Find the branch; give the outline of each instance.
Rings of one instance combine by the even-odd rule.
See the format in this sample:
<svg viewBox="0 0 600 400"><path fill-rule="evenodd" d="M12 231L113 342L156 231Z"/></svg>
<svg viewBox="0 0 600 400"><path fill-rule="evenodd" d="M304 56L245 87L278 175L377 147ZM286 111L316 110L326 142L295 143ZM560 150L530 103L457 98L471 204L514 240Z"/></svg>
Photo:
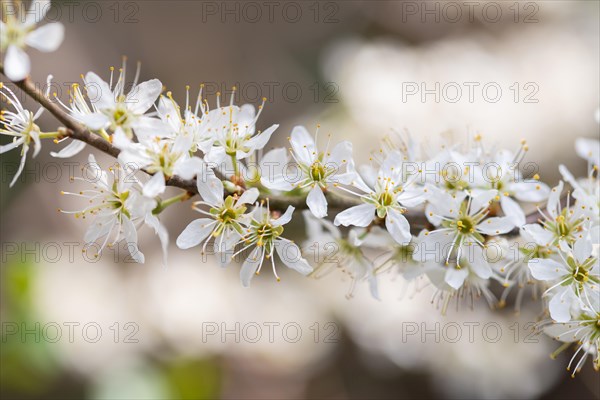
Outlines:
<svg viewBox="0 0 600 400"><path fill-rule="evenodd" d="M104 139L90 131L72 117L58 104L47 98L43 92L38 89L28 76L25 80L13 83L54 116L67 128L67 136L73 139L79 140L115 158L119 156L120 150ZM263 196L263 198L268 197L272 209L284 211L289 204L298 209L306 209L305 197L287 197L275 195ZM195 179L185 180L177 176L172 176L166 182L167 186L177 187L194 194L198 194L198 192ZM360 203L353 199L346 198L342 198L338 196L328 196L329 206L333 209L344 209ZM0 73L4 75L4 69L0 63Z"/></svg>
<svg viewBox="0 0 600 400"><path fill-rule="evenodd" d="M58 104L51 101L39 90L38 90L29 77L22 81L13 83L21 89L59 120L67 129L67 136L73 139L79 140L113 157L118 158L120 150L101 137L91 132L62 109ZM306 209L306 199L302 196L291 197L276 195L270 195L261 194L262 199L268 198L271 209L283 211L290 205L298 209ZM341 210L363 203L356 199L326 193L328 204L330 210ZM177 176L172 176L166 182L167 186L177 187L193 194L198 194L196 179L185 180ZM405 215L413 228L421 228L428 227L428 222L422 210L410 210ZM537 211L527 215L527 223L533 223L541 216ZM4 75L4 68L0 63L0 73Z"/></svg>

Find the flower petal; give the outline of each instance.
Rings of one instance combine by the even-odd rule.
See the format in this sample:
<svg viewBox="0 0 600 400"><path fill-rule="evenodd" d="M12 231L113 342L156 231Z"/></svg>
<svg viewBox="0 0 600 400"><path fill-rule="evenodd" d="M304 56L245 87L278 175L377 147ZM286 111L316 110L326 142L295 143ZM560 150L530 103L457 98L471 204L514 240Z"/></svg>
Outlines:
<svg viewBox="0 0 600 400"><path fill-rule="evenodd" d="M361 204L361 205L350 207L352 208L347 209L336 215L334 223L337 226L341 225L346 226L354 225L353 226L365 227L369 225L373 220L375 216L376 207L371 204Z"/></svg>
<svg viewBox="0 0 600 400"><path fill-rule="evenodd" d="M69 158L79 153L86 147L86 143L78 140L72 140L69 144L58 152L50 152L51 156L57 158Z"/></svg>
<svg viewBox="0 0 600 400"><path fill-rule="evenodd" d="M252 279L259 267L262 262L264 256L264 252L261 257L261 248L256 246L248 257L244 262L240 271L240 277L243 287L249 287L251 279Z"/></svg>
<svg viewBox="0 0 600 400"><path fill-rule="evenodd" d="M285 225L291 221L292 216L295 209L293 206L288 206L288 207L284 213L277 219L272 221L272 225L277 226Z"/></svg>
<svg viewBox="0 0 600 400"><path fill-rule="evenodd" d="M114 95L108 83L106 82L93 72L88 72L85 77L85 88L88 94L88 97L91 103L99 110L108 109L112 109L115 105L115 100Z"/></svg>
<svg viewBox="0 0 600 400"><path fill-rule="evenodd" d="M317 156L315 143L312 135L302 126L297 126L293 128L290 138L290 143L298 161L305 165L311 165Z"/></svg>
<svg viewBox="0 0 600 400"><path fill-rule="evenodd" d="M20 48L11 44L7 49L4 64L4 73L10 80L15 82L24 80L30 72L31 66L29 56Z"/></svg>
<svg viewBox="0 0 600 400"><path fill-rule="evenodd" d="M23 27L29 27L42 22L44 18L49 10L51 6L51 0L33 0L25 15L25 19L23 22Z"/></svg>
<svg viewBox="0 0 600 400"><path fill-rule="evenodd" d="M547 247L551 244L554 239L553 233L545 229L539 224L527 224L522 227L523 231L527 233L535 242L538 245Z"/></svg>
<svg viewBox="0 0 600 400"><path fill-rule="evenodd" d="M197 183L197 188L199 193L203 200L212 205L219 205L223 204L224 189L222 181L215 176L213 170L205 170L202 174L198 176Z"/></svg>
<svg viewBox="0 0 600 400"><path fill-rule="evenodd" d="M286 266L297 271L303 275L306 275L312 272L312 268L307 261L303 258L299 247L293 242L286 239L280 238L275 241L275 248L280 258Z"/></svg>
<svg viewBox="0 0 600 400"><path fill-rule="evenodd" d="M452 288L457 290L461 288L465 281L469 273L468 268L456 268L453 266L449 266L446 271L444 279L447 284Z"/></svg>
<svg viewBox="0 0 600 400"><path fill-rule="evenodd" d="M569 273L566 268L563 264L558 262L551 259L544 259L536 258L528 261L528 266L530 270L533 277L538 280L549 281L556 280Z"/></svg>
<svg viewBox="0 0 600 400"><path fill-rule="evenodd" d="M393 209L388 209L385 221L387 230L397 243L403 245L407 245L412 238L410 231L410 226L408 220L399 212Z"/></svg>
<svg viewBox="0 0 600 400"><path fill-rule="evenodd" d="M143 82L133 88L127 95L125 100L128 109L137 114L143 114L156 102L162 90L163 86L160 80L156 79L151 79L151 80Z"/></svg>
<svg viewBox="0 0 600 400"><path fill-rule="evenodd" d="M187 249L195 246L201 243L212 231L214 227L214 220L207 218L201 218L191 222L178 237L176 241L177 246L181 249Z"/></svg>
<svg viewBox="0 0 600 400"><path fill-rule="evenodd" d="M127 248L131 256L136 262L140 263L144 263L145 259L144 254L139 250L138 245L138 237L136 228L132 221L128 217L124 216L122 218L122 226L124 237L126 242Z"/></svg>
<svg viewBox="0 0 600 400"><path fill-rule="evenodd" d="M491 217L493 218L488 218L481 222L476 226L476 230L481 233L488 235L497 235L506 233L512 230L515 226L513 219L509 217Z"/></svg>
<svg viewBox="0 0 600 400"><path fill-rule="evenodd" d="M267 143L270 139L272 135L279 126L279 125L275 124L270 127L264 131L254 136L247 141L247 145L250 149L249 156L253 151L262 149Z"/></svg>
<svg viewBox="0 0 600 400"><path fill-rule="evenodd" d="M500 203L505 216L509 217L515 226L519 228L526 224L526 218L524 213L521 207L518 203L508 196L501 195Z"/></svg>
<svg viewBox="0 0 600 400"><path fill-rule="evenodd" d="M61 23L55 22L53 23L49 23L34 30L26 36L26 44L31 47L43 52L51 52L56 50L61 44L64 38L64 27Z"/></svg>
<svg viewBox="0 0 600 400"><path fill-rule="evenodd" d="M151 179L144 185L143 190L143 195L146 197L152 198L156 197L164 192L166 187L165 182L165 178L163 172L159 171L153 175Z"/></svg>
<svg viewBox="0 0 600 400"><path fill-rule="evenodd" d="M549 302L549 309L551 318L557 322L567 322L571 320L571 315L570 311L574 298L572 291L569 287L561 287L561 289L554 294Z"/></svg>
<svg viewBox="0 0 600 400"><path fill-rule="evenodd" d="M259 193L258 189L254 188L250 188L242 193L242 195L238 198L236 202L236 206L238 206L244 204L253 204L257 199L259 195Z"/></svg>
<svg viewBox="0 0 600 400"><path fill-rule="evenodd" d="M327 216L327 201L320 186L318 184L314 184L306 199L306 203L313 215L318 218L322 218Z"/></svg>
<svg viewBox="0 0 600 400"><path fill-rule="evenodd" d="M592 242L589 236L585 236L580 238L574 243L573 248L573 253L576 259L580 264L587 260L592 254L593 246Z"/></svg>

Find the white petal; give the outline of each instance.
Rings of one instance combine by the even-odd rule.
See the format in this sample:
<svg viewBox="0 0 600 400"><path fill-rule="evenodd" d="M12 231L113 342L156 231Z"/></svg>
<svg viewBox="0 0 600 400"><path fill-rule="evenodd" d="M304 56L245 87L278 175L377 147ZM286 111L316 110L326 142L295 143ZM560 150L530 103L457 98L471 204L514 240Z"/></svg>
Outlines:
<svg viewBox="0 0 600 400"><path fill-rule="evenodd" d="M183 179L187 180L192 179L199 174L206 168L205 164L201 158L197 157L192 157L177 163L174 169L174 174L179 176Z"/></svg>
<svg viewBox="0 0 600 400"><path fill-rule="evenodd" d="M328 179L328 182L336 183L346 185L351 185L353 181L355 181L357 177L357 173L353 171L351 172L342 173L340 174L336 174L332 176Z"/></svg>
<svg viewBox="0 0 600 400"><path fill-rule="evenodd" d="M236 204L236 205L249 204L253 204L257 199L259 195L259 193L258 189L254 188L250 188L242 193L242 195L237 199Z"/></svg>
<svg viewBox="0 0 600 400"><path fill-rule="evenodd" d="M28 27L42 22L44 18L49 10L51 6L51 0L34 0L31 4L25 15L25 19L23 22L23 26Z"/></svg>
<svg viewBox="0 0 600 400"><path fill-rule="evenodd" d="M508 196L501 195L500 203L503 211L506 216L509 217L516 227L520 228L522 226L526 224L526 218L524 213L521 207L518 203Z"/></svg>
<svg viewBox="0 0 600 400"><path fill-rule="evenodd" d="M261 183L267 188L271 190L282 191L289 191L295 188L294 187L293 183L289 181L289 178L284 175L276 175L268 177L265 176L261 177Z"/></svg>
<svg viewBox="0 0 600 400"><path fill-rule="evenodd" d="M571 316L570 311L573 300L572 292L569 287L561 287L561 290L557 291L552 297L549 303L549 309L551 318L557 322L567 322L571 320Z"/></svg>
<svg viewBox="0 0 600 400"><path fill-rule="evenodd" d="M315 184L307 196L306 203L311 211L315 217L320 218L327 216L327 201L320 186Z"/></svg>
<svg viewBox="0 0 600 400"><path fill-rule="evenodd" d="M158 236L160 240L163 253L163 262L166 267L167 263L167 254L169 241L168 232L164 226L160 222L158 218L150 213L146 216L145 221L149 226L153 228L155 232Z"/></svg>
<svg viewBox="0 0 600 400"><path fill-rule="evenodd" d="M122 223L123 232L127 247L128 250L131 256L136 262L140 263L144 263L145 259L143 253L139 250L138 245L138 240L137 231L132 221L128 217L123 216Z"/></svg>
<svg viewBox="0 0 600 400"><path fill-rule="evenodd" d="M2 154L9 151L14 149L22 145L24 141L23 139L19 139L14 141L13 141L5 145L0 146L0 154Z"/></svg>
<svg viewBox="0 0 600 400"><path fill-rule="evenodd" d="M244 262L240 271L240 277L243 287L249 287L251 280L255 274L259 266L263 259L261 256L261 248L255 247L254 249L248 257Z"/></svg>
<svg viewBox="0 0 600 400"><path fill-rule="evenodd" d="M598 139L578 138L575 142L575 146L577 154L581 157L587 160L591 163L595 165L599 165L600 161L600 142Z"/></svg>
<svg viewBox="0 0 600 400"><path fill-rule="evenodd" d="M346 226L354 225L353 226L365 227L369 225L373 220L375 216L376 207L371 204L360 204L362 205L354 206L336 215L334 223L337 226L341 225Z"/></svg>
<svg viewBox="0 0 600 400"><path fill-rule="evenodd" d="M290 143L295 154L300 163L306 165L310 165L316 157L315 151L316 152L314 139L306 129L305 127L301 126L297 126L293 128L290 138Z"/></svg>
<svg viewBox="0 0 600 400"><path fill-rule="evenodd" d="M261 176L267 176L274 175L283 170L287 165L289 161L288 150L284 148L276 148L269 151L263 155L259 163L260 172Z"/></svg>
<svg viewBox="0 0 600 400"><path fill-rule="evenodd" d="M141 115L132 123L132 127L138 139L143 140L151 140L158 136L165 136L165 134L169 132L169 126L163 123L163 121L157 118L153 117L149 117L145 115Z"/></svg>
<svg viewBox="0 0 600 400"><path fill-rule="evenodd" d="M199 193L203 200L210 204L215 205L221 205L223 202L224 190L222 181L215 176L212 170L205 170L202 174L198 176L197 183L197 188Z"/></svg>
<svg viewBox="0 0 600 400"><path fill-rule="evenodd" d="M177 246L181 249L187 249L195 246L201 243L213 230L215 225L213 220L209 218L203 218L192 221L179 236L176 241Z"/></svg>
<svg viewBox="0 0 600 400"><path fill-rule="evenodd" d="M275 241L275 248L280 258L287 267L291 268L304 275L306 275L312 272L312 268L307 261L303 258L299 247L294 243L286 239L281 238Z"/></svg>
<svg viewBox="0 0 600 400"><path fill-rule="evenodd" d="M473 254L474 258L470 262L470 267L473 272L481 279L488 279L492 276L493 272L491 267L485 258L482 249L479 247L475 247L475 250Z"/></svg>
<svg viewBox="0 0 600 400"><path fill-rule="evenodd" d="M462 268L458 269L452 266L448 266L446 271L444 279L447 284L454 289L458 290L464 283L469 273L467 268Z"/></svg>
<svg viewBox="0 0 600 400"><path fill-rule="evenodd" d="M78 140L72 140L69 144L58 152L50 152L51 156L57 158L69 158L79 153L86 147L86 143Z"/></svg>
<svg viewBox="0 0 600 400"><path fill-rule="evenodd" d="M476 226L476 231L488 235L497 235L506 233L512 230L515 226L514 221L509 217L491 217L493 218L488 218L481 222Z"/></svg>
<svg viewBox="0 0 600 400"><path fill-rule="evenodd" d="M555 218L558 216L559 211L561 208L560 201L561 195L564 185L564 184L561 180L558 185L552 189L548 198L547 209L551 216Z"/></svg>
<svg viewBox="0 0 600 400"><path fill-rule="evenodd" d="M112 109L115 105L115 99L112 91L107 82L101 79L98 75L93 72L88 72L85 77L85 88L91 103L100 110L105 109Z"/></svg>
<svg viewBox="0 0 600 400"><path fill-rule="evenodd" d="M54 23L49 23L36 29L27 35L26 40L27 45L43 52L51 52L56 50L62 42L64 37L64 26L60 23L56 22Z"/></svg>
<svg viewBox="0 0 600 400"><path fill-rule="evenodd" d="M445 256L450 249L455 237L453 234L443 230L437 230L429 232L425 230L419 233L419 235L415 240L415 249L413 253L413 260L419 262L434 261L438 263L444 261L445 261Z"/></svg>
<svg viewBox="0 0 600 400"><path fill-rule="evenodd" d="M18 169L11 182L8 186L12 188L21 174L24 168L26 160L27 154L27 152L25 148L22 156L23 157L21 157Z"/></svg>
<svg viewBox="0 0 600 400"><path fill-rule="evenodd" d="M272 225L277 226L285 225L291 221L293 213L295 209L293 206L288 206L288 207L284 213L277 219L272 221Z"/></svg>
<svg viewBox="0 0 600 400"><path fill-rule="evenodd" d="M332 150L330 155L327 159L327 164L330 165L335 166L337 171L340 172L352 157L352 143L348 141L344 141L337 144Z"/></svg>
<svg viewBox="0 0 600 400"><path fill-rule="evenodd" d="M176 134L180 131L182 123L180 112L177 107L177 105L174 100L171 99L164 96L160 96L158 104L158 111L161 118L164 123L168 123Z"/></svg>
<svg viewBox="0 0 600 400"><path fill-rule="evenodd" d="M25 79L29 73L31 68L29 56L21 49L16 46L12 45L7 48L4 64L4 74L12 81L20 81Z"/></svg>
<svg viewBox="0 0 600 400"><path fill-rule="evenodd" d="M109 125L110 121L108 117L101 113L94 113L90 114L81 115L77 116L77 120L78 120L90 130L99 130L105 128Z"/></svg>
<svg viewBox="0 0 600 400"><path fill-rule="evenodd" d="M165 178L163 172L159 171L153 175L151 179L144 185L143 190L143 195L150 198L153 198L161 194L165 191L166 186L165 185Z"/></svg>
<svg viewBox="0 0 600 400"><path fill-rule="evenodd" d="M533 277L538 280L549 281L556 280L569 273L566 268L563 264L558 262L551 259L543 259L537 258L529 261L528 266L530 270Z"/></svg>
<svg viewBox="0 0 600 400"><path fill-rule="evenodd" d="M548 185L542 182L517 182L509 185L510 192L514 192L515 198L520 201L529 202L539 202L543 201L547 199L550 193L550 189Z"/></svg>
<svg viewBox="0 0 600 400"><path fill-rule="evenodd" d="M412 237L408 220L399 212L393 209L388 209L385 221L387 230L397 243L402 245L406 245L411 241Z"/></svg>
<svg viewBox="0 0 600 400"><path fill-rule="evenodd" d="M487 190L489 191L484 191L478 194L473 196L470 211L471 216L476 213L483 208L488 207L491 201L497 196L498 192L497 190Z"/></svg>
<svg viewBox="0 0 600 400"><path fill-rule="evenodd" d="M381 300L379 293L377 278L376 274L372 273L368 275L368 280L370 292L373 298L377 300Z"/></svg>
<svg viewBox="0 0 600 400"><path fill-rule="evenodd" d="M573 248L573 253L576 259L580 264L589 258L592 254L593 246L589 236L585 236L580 238L574 243Z"/></svg>
<svg viewBox="0 0 600 400"><path fill-rule="evenodd" d="M211 163L218 165L222 163L222 161L226 159L226 153L224 148L219 146L214 146L210 148L210 150L205 154L204 158L206 162Z"/></svg>
<svg viewBox="0 0 600 400"><path fill-rule="evenodd" d="M267 143L270 139L272 135L279 126L279 125L275 124L270 127L264 131L254 136L247 141L247 146L251 148L250 154L253 151L262 149Z"/></svg>
<svg viewBox="0 0 600 400"><path fill-rule="evenodd" d="M550 245L554 238L553 233L545 229L539 224L526 224L521 228L534 240L536 244L546 247Z"/></svg>
<svg viewBox="0 0 600 400"><path fill-rule="evenodd" d="M133 88L127 95L126 100L127 108L137 114L143 114L156 102L162 90L163 86L160 80L155 79L154 79L141 83Z"/></svg>

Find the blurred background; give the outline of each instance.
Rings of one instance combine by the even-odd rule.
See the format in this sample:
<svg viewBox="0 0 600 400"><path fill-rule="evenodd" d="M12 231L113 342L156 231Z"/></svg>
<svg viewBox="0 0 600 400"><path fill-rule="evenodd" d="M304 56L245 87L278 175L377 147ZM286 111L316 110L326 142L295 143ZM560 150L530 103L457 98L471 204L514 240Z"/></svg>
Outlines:
<svg viewBox="0 0 600 400"><path fill-rule="evenodd" d="M140 232L140 247L148 261L143 265L124 262L124 248L105 252L100 260L90 260L81 241L88 223L56 212L58 208L75 209L79 204L59 195L60 190L74 190L69 177L90 151L72 160L52 160L47 153L61 147L47 141L40 156L28 162L16 188L7 190L19 155L14 152L2 155L0 230L2 244L0 393L3 398L41 399L294 398L490 398L600 398L600 381L589 362L574 380L565 370L571 350L551 361L549 355L560 345L548 338L529 335L542 307L539 302L527 301L519 315L511 307L491 311L483 300L442 317L431 301L431 288L417 289L391 274L380 276L382 301L372 300L367 287L359 287L352 299L345 298L349 281L337 273L319 280L305 279L281 268L282 283L264 273L245 290L239 282L239 265L221 270L212 258L203 258L197 249L182 251L171 245L168 269L162 266L158 239L147 229ZM586 163L576 157L573 144L577 136L599 137L594 115L599 105L599 41L600 9L598 1L403 2L399 1L55 1L47 19L61 21L66 26L66 40L57 52L47 55L32 51L33 79L41 84L51 72L65 101L69 85L90 69L108 78L109 66L120 66L122 54L128 56L131 72L137 59L142 62L141 79L159 78L181 103L185 101L185 86L204 83L212 106L217 90L226 94L237 85L236 102L258 104L264 95L268 100L258 128L281 124L268 147L283 145L293 125L320 126L336 140L352 140L357 161L366 161L380 139L394 130L407 131L430 144L450 136L461 139L479 132L487 143L516 149L522 137L530 143L526 161L536 162L542 179L553 186L559 178L557 164L564 163L577 175L583 175ZM169 208L164 216L172 241L196 215L186 204ZM289 228L292 238L303 240L301 217ZM47 113L40 119L41 128L53 129L57 122ZM111 161L96 152L104 166Z"/></svg>

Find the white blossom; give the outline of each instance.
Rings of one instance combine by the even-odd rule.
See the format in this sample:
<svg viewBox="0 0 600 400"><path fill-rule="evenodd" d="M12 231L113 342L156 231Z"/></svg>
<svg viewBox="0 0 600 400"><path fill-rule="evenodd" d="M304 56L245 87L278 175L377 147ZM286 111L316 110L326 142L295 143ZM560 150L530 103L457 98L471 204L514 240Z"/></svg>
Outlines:
<svg viewBox="0 0 600 400"><path fill-rule="evenodd" d="M138 248L138 237L137 230L145 224L153 228L159 237L162 245L165 258L168 242L168 233L151 211L158 205L155 198L158 194L152 187L146 186L136 179L130 171L126 171L118 164L109 169L110 174L100 168L94 157L90 154L82 178L72 177L71 179L85 182L94 186L92 189L87 189L76 192L62 192L62 194L72 195L86 199L89 204L81 210L75 211L60 211L83 219L93 215L93 221L86 232L84 238L85 243L89 245L97 241L101 242L95 257L99 257L101 253L106 246L112 247L124 239L129 253L136 262L143 263L145 259L144 255Z"/></svg>
<svg viewBox="0 0 600 400"><path fill-rule="evenodd" d="M408 221L403 214L407 207L416 206L425 200L425 193L423 189L418 187L411 187L416 179L414 175L407 178L403 166L403 160L401 154L395 151L390 153L380 167L378 171L369 167L363 168L361 175L357 174L351 184L365 194L355 193L345 188L343 189L353 194L358 195L364 204L352 207L339 213L334 220L335 225L366 227L376 218L385 219L385 224L388 231L399 244L407 244L412 238Z"/></svg>
<svg viewBox="0 0 600 400"><path fill-rule="evenodd" d="M541 225L537 224L528 224L523 227L534 239L537 242L542 244L547 247L557 246L562 240L568 244L572 244L576 240L584 226L584 222L589 219L585 215L582 208L577 206L571 206L569 195L566 206L562 208L561 199L564 184L561 180L558 185L552 189L547 204L545 214L539 207L538 210L542 216Z"/></svg>
<svg viewBox="0 0 600 400"><path fill-rule="evenodd" d="M206 110L202 118L203 130L213 138L201 146L201 150L205 153L205 161L213 163L221 163L228 157L239 160L249 157L254 152L263 148L279 125L273 125L262 132L256 130L256 124L267 99L264 99L257 114L253 105L245 104L240 107L233 104L235 89L234 89L229 106L220 106L220 94L217 95L217 108L210 111Z"/></svg>
<svg viewBox="0 0 600 400"><path fill-rule="evenodd" d="M293 130L289 139L292 156L298 167L298 171L292 175L287 176L287 159L282 160L285 164L280 169L280 175L261 180L267 188L282 191L289 191L295 189L310 189L306 199L306 203L313 214L320 219L327 216L328 203L325 194L327 190L339 184L349 184L355 176L355 172L347 171L347 167L352 161L352 144L347 141L340 142L329 152L329 141L325 151L319 151L316 144L316 138L312 137L304 127L296 126Z"/></svg>
<svg viewBox="0 0 600 400"><path fill-rule="evenodd" d="M456 259L458 269L462 259L461 254L464 249L473 246L485 247L485 236L494 236L507 233L513 229L515 225L512 219L508 217L488 217L490 204L497 194L497 190L491 190L474 195L470 195L464 191L452 194L438 190L431 194L430 201L426 214L430 222L438 228L434 230L421 232L413 256L415 260L423 262L428 261L444 262L448 265L452 257Z"/></svg>
<svg viewBox="0 0 600 400"><path fill-rule="evenodd" d="M39 27L35 26L43 21L51 5L51 0L34 0L27 11L23 8L21 3L13 3L6 1L1 1L1 10L4 17L0 24L0 52L4 53L4 72L11 81L21 81L29 75L31 68L30 58L25 51L26 47L32 47L43 52L53 52L60 46L64 37L64 27L61 23L53 22Z"/></svg>
<svg viewBox="0 0 600 400"><path fill-rule="evenodd" d="M234 247L244 233L244 219L249 216L245 214L248 204L252 204L257 200L259 193L257 189L253 188L247 190L239 196L228 196L224 199L225 190L221 181L209 169L202 175L198 177L197 184L198 191L203 200L194 202L193 209L206 216L192 221L177 238L177 246L182 249L187 249L198 245L204 241L202 250L204 254L209 241L212 237L219 238L219 243L215 245L216 251L228 257L222 263L228 263ZM209 207L207 211L200 207Z"/></svg>
<svg viewBox="0 0 600 400"><path fill-rule="evenodd" d="M126 63L124 62L117 81L113 86L113 71L111 67L111 76L108 84L93 72L88 72L84 79L87 96L91 104L91 113L87 113L85 108L81 106L80 101L72 102L70 107L71 115L93 131L109 130L114 132L120 127L128 137L132 138L134 133L138 138L155 136L165 132L166 128L161 120L151 113L146 114L153 106L162 91L162 83L157 79L152 79L138 84L140 70L139 65L134 79L131 85L126 84ZM126 94L125 89L129 89Z"/></svg>
<svg viewBox="0 0 600 400"><path fill-rule="evenodd" d="M600 370L600 299L598 298L590 302L584 304L572 318L565 322L558 323L554 322L544 328L544 332L556 340L565 343L552 354L552 359L575 342L576 349L568 365L567 370L572 371L572 378L579 371L589 356L593 357L593 366L596 371Z"/></svg>
<svg viewBox="0 0 600 400"><path fill-rule="evenodd" d="M561 248L558 253L560 257L559 261L546 258L536 258L529 261L528 265L533 277L541 281L545 281L551 286L546 290L545 295L550 298L549 307L551 318L558 322L566 322L570 320L572 308L599 298L600 294L600 262L597 257L592 256L593 247L590 237L581 235L573 244L572 248L567 251Z"/></svg>
<svg viewBox="0 0 600 400"><path fill-rule="evenodd" d="M0 121L3 125L0 129L0 135L4 135L12 138L12 142L8 144L0 146L0 154L1 154L21 146L21 157L18 169L9 186L12 187L18 179L24 168L29 148L33 145L33 157L37 156L41 149L40 135L42 134L39 127L34 121L42 114L44 108L40 108L35 114L28 110L24 109L16 95L7 87L0 82L0 96L4 97L7 103L15 110L11 111L7 109L0 112Z"/></svg>
<svg viewBox="0 0 600 400"><path fill-rule="evenodd" d="M280 259L286 266L304 275L309 274L312 270L311 266L302 256L300 248L293 242L280 236L284 230L283 226L290 221L294 210L294 206L288 206L287 211L277 218L272 217L268 202L265 208L262 204L255 207L246 223L244 234L238 243L243 244L243 248L232 255L232 258L244 251L253 248L243 264L240 273L242 284L248 287L253 276L259 274L265 258L270 259L273 272L278 281L280 280L275 267L274 253L277 252Z"/></svg>

